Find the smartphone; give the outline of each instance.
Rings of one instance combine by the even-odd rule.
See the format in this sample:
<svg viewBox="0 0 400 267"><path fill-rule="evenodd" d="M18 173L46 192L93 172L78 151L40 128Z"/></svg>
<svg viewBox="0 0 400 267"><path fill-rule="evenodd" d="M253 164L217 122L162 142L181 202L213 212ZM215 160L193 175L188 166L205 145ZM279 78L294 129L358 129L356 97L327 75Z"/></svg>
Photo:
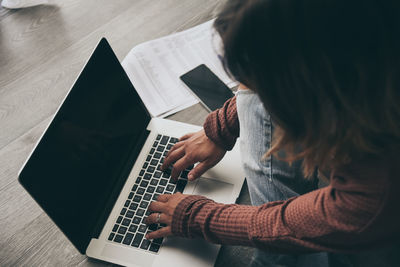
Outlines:
<svg viewBox="0 0 400 267"><path fill-rule="evenodd" d="M205 65L202 64L179 77L186 84L205 107L208 111L213 111L221 107L225 102L225 101L234 96L233 92Z"/></svg>

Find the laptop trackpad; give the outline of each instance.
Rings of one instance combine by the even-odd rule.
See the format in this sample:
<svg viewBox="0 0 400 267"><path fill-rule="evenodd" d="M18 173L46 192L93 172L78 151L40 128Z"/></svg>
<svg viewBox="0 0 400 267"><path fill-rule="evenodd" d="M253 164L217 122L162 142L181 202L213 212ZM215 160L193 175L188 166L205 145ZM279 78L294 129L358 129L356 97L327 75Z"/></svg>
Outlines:
<svg viewBox="0 0 400 267"><path fill-rule="evenodd" d="M194 190L192 194L197 195L202 195L212 199L217 202L224 203L229 203L231 198L233 189L234 189L234 185L229 183L223 182L217 180L201 177L197 182L195 186Z"/></svg>

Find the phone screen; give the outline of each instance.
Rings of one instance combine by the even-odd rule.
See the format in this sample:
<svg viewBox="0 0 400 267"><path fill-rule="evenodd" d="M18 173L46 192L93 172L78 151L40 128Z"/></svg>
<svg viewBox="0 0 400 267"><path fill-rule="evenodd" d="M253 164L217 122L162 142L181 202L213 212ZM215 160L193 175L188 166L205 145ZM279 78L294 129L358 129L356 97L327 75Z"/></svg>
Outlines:
<svg viewBox="0 0 400 267"><path fill-rule="evenodd" d="M223 105L225 101L234 96L231 90L204 64L202 64L190 71L179 77L192 91L196 95L209 111L213 111L219 108Z"/></svg>

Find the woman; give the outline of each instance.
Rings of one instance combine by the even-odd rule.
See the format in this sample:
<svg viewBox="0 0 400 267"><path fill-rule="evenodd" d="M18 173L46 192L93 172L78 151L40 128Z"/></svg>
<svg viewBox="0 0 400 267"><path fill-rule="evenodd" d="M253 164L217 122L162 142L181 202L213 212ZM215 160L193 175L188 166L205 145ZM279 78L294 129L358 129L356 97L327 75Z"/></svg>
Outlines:
<svg viewBox="0 0 400 267"><path fill-rule="evenodd" d="M394 244L399 240L400 212L400 158L399 154L400 134L400 53L400 5L397 1L301 0L263 0L235 1L231 0L215 21L215 26L222 38L224 46L224 62L227 69L242 85L237 96L228 101L224 106L207 117L203 131L185 136L175 145L164 162L164 169L173 163L173 178L190 164L200 162L189 174L189 179L195 179L219 161L234 144L240 132L242 158L253 206L222 205L200 196L174 195L163 195L149 207L154 213L147 218L148 224L160 221L168 226L148 235L149 239L173 234L185 237L202 237L211 242L224 244L253 246L259 248L252 265L294 265L304 262L299 254L309 252L355 253L351 255L312 254L307 265L325 266L332 263L349 264L374 264L374 259L381 264L398 248ZM326 176L330 185L317 189L317 182ZM271 253L293 253L280 255Z"/></svg>

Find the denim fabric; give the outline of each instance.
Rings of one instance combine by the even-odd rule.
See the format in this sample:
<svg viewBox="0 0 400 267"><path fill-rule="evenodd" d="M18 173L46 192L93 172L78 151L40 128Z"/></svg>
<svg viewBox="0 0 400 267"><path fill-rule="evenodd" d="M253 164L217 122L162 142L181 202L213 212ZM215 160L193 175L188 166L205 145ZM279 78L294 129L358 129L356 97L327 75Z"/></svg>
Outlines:
<svg viewBox="0 0 400 267"><path fill-rule="evenodd" d="M240 127L240 145L242 161L248 185L251 201L253 205L260 205L271 201L282 200L305 193L318 188L318 178L305 180L301 171L301 162L296 162L289 166L287 163L278 160L274 157L269 157L263 160L263 156L270 147L272 134L274 127L269 116L257 95L253 92L249 90L239 90L237 94L237 109ZM374 249L360 253L348 255L329 253L317 253L296 255L290 254L280 254L272 253L260 250L256 250L250 266L254 267L267 266L286 266L311 267L316 266L320 267L331 266L400 266L400 245L396 245L385 248Z"/></svg>
<svg viewBox="0 0 400 267"><path fill-rule="evenodd" d="M263 158L263 156L270 146L273 128L269 114L265 110L263 105L256 94L249 90L239 90L237 94L237 106L240 128L240 145L242 161L248 185L251 201L253 205L260 205L271 201L282 200L305 193L317 188L317 180L310 181L303 178L300 166L302 162L296 162L289 166L286 162L280 161L273 157ZM315 266L326 266L327 258L326 253L310 254L298 256L294 255L269 253L258 249L253 257L252 266L300 266L296 264L302 262L301 266L314 266L312 264L316 264Z"/></svg>

